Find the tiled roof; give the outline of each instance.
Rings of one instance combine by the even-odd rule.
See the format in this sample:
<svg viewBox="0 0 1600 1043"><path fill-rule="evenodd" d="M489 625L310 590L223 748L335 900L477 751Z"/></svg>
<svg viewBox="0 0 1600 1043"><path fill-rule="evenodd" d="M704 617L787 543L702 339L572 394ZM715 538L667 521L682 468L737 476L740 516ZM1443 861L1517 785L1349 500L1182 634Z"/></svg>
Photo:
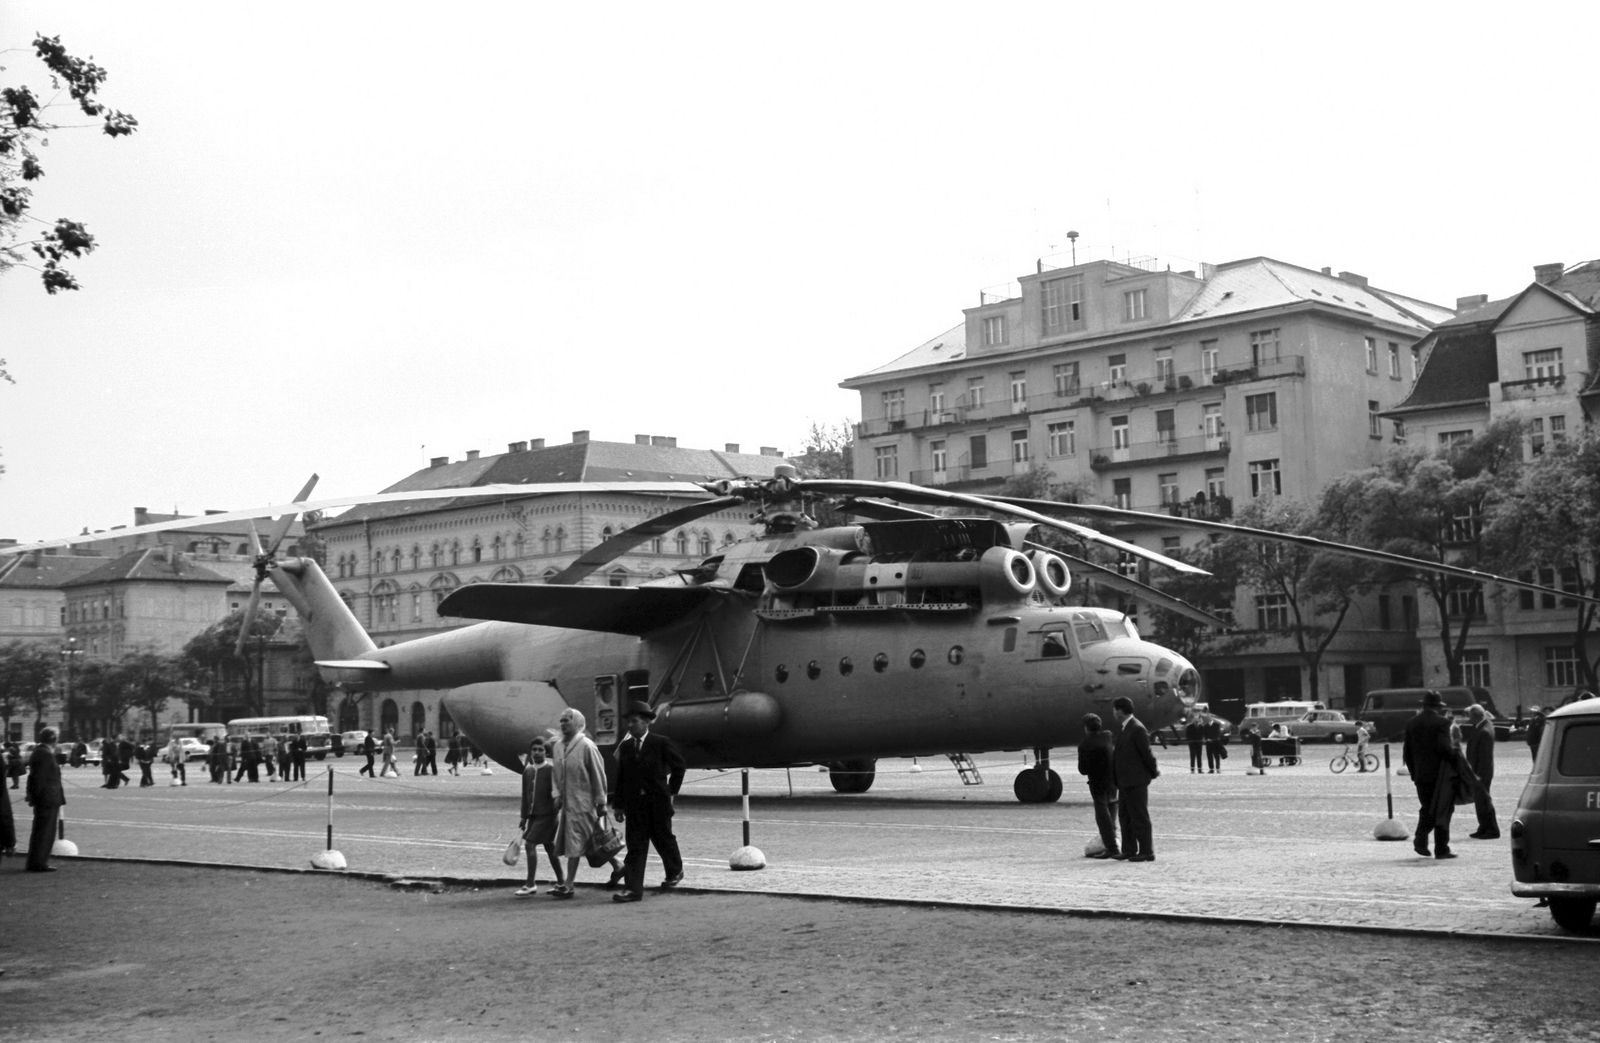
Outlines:
<svg viewBox="0 0 1600 1043"><path fill-rule="evenodd" d="M894 372L965 359L966 334L964 322L887 363L850 379L854 380L879 374Z"/></svg>
<svg viewBox="0 0 1600 1043"><path fill-rule="evenodd" d="M1488 398L1490 384L1499 379L1496 340L1493 330L1494 323L1504 309L1490 305L1476 311L1480 319L1469 324L1452 323L1433 332L1417 346L1425 352L1423 367L1409 394L1390 413L1417 411L1464 403L1482 403Z"/></svg>
<svg viewBox="0 0 1600 1043"><path fill-rule="evenodd" d="M1442 319L1454 314L1447 309L1406 298L1408 311L1398 307L1381 291L1362 287L1332 276L1260 256L1219 266L1213 276L1174 318L1173 323L1238 314L1269 308L1308 302L1424 332L1433 320L1424 322L1411 313L1424 306Z"/></svg>
<svg viewBox="0 0 1600 1043"><path fill-rule="evenodd" d="M164 547L131 551L61 585L65 587L100 585L117 582L183 582L231 584L233 580L196 563L181 553L171 553Z"/></svg>
<svg viewBox="0 0 1600 1043"><path fill-rule="evenodd" d="M382 491L391 492L490 484L536 485L541 483L627 481L694 481L745 476L770 477L778 465L788 462L783 457L679 447L591 440L492 456L420 470ZM490 497L465 496L454 499L359 505L316 527L321 528L359 521L433 513L473 503L506 498L500 494Z"/></svg>
<svg viewBox="0 0 1600 1043"><path fill-rule="evenodd" d="M1550 288L1572 299L1590 310L1600 310L1600 260L1593 260L1576 266L1565 271L1559 279L1550 284Z"/></svg>
<svg viewBox="0 0 1600 1043"><path fill-rule="evenodd" d="M0 559L0 588L29 589L53 589L88 573L110 561L108 557L64 554L46 554L31 552Z"/></svg>

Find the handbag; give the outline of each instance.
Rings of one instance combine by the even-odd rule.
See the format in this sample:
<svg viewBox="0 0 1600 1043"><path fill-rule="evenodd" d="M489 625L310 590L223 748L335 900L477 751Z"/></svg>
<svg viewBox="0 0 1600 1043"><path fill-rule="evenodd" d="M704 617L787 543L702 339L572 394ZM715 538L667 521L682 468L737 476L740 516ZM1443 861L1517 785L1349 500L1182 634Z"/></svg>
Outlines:
<svg viewBox="0 0 1600 1043"><path fill-rule="evenodd" d="M1227 759L1229 755L1227 746L1222 743L1218 744L1219 759Z"/></svg>
<svg viewBox="0 0 1600 1043"><path fill-rule="evenodd" d="M622 850L624 843L622 838L611 824L607 816L601 815L598 820L585 845L585 856L590 866L596 868L606 865Z"/></svg>
<svg viewBox="0 0 1600 1043"><path fill-rule="evenodd" d="M511 841L504 852L502 860L508 866L515 866L518 862L523 843L523 839L519 836Z"/></svg>

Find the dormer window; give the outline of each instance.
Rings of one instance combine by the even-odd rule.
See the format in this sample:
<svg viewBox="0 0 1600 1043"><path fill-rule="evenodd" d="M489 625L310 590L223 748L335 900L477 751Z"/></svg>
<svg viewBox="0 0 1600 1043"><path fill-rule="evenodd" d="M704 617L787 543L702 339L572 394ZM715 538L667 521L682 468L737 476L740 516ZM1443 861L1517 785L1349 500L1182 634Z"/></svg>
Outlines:
<svg viewBox="0 0 1600 1043"><path fill-rule="evenodd" d="M1146 307L1146 289L1143 288L1124 292L1124 302L1123 317L1125 322L1143 321L1147 316Z"/></svg>

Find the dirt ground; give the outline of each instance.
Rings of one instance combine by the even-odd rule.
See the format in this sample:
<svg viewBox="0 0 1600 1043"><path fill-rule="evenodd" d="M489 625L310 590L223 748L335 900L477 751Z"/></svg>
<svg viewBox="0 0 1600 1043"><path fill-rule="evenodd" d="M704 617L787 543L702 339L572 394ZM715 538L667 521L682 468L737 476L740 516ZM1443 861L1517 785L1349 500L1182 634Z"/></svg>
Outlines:
<svg viewBox="0 0 1600 1043"><path fill-rule="evenodd" d="M598 888L582 889L575 900L513 899L508 888L404 891L379 883L325 876L59 860L60 872L30 875L8 858L0 866L0 1038L39 1040L263 1040L367 1037L384 1040L1180 1040L1600 1040L1595 1001L1600 947L1585 944L1398 937L1312 929L1234 927L722 894L649 894L642 904L617 906Z"/></svg>

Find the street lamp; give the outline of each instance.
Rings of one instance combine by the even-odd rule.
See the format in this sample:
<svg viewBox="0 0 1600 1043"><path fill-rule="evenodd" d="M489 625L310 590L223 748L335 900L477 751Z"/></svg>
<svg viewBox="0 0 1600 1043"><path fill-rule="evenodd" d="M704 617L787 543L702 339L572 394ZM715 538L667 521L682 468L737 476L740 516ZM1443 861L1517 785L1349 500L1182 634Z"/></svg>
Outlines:
<svg viewBox="0 0 1600 1043"><path fill-rule="evenodd" d="M59 655L65 665L65 682L63 738L69 733L75 736L73 716L73 678L74 666L77 658L83 655L83 651L79 646L76 637L68 636L62 646Z"/></svg>

